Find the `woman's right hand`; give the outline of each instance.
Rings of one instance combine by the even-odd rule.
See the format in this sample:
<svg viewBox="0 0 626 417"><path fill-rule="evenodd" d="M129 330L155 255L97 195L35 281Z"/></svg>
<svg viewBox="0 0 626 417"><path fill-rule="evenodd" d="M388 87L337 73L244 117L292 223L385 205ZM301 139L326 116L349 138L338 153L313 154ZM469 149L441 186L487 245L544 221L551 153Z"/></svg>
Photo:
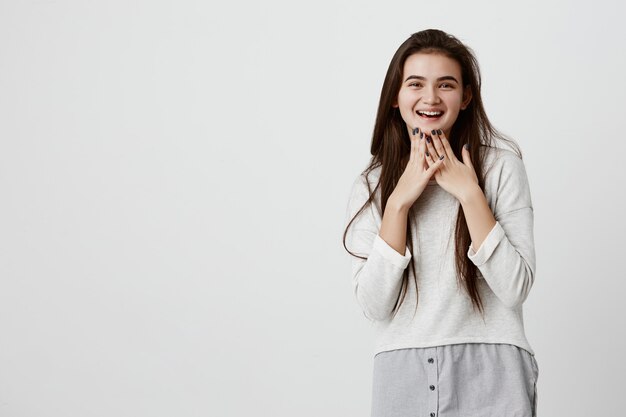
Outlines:
<svg viewBox="0 0 626 417"><path fill-rule="evenodd" d="M444 161L439 159L429 167L425 159L426 145L426 134L422 132L417 127L412 130L413 134L411 137L411 148L409 160L406 167L389 199L401 207L410 208L419 197L436 171Z"/></svg>

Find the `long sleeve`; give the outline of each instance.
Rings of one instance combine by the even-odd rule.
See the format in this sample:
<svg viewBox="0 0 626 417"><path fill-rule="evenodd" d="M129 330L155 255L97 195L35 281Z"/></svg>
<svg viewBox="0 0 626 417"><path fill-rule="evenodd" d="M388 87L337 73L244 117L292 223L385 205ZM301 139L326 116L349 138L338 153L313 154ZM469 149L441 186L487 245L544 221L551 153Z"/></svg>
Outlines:
<svg viewBox="0 0 626 417"><path fill-rule="evenodd" d="M366 318L372 321L377 320L385 320L390 316L400 291L402 282L402 274L410 262L411 254L407 246L404 256L399 253L380 237L379 233L382 217L377 204L371 204L358 215L349 228L346 237L346 247L352 252L358 255L367 257L367 261L351 255L352 261L352 283L357 302L361 308ZM353 184L347 208L345 226L353 218L356 213L367 200L369 195L365 177L360 175Z"/></svg>
<svg viewBox="0 0 626 417"><path fill-rule="evenodd" d="M502 157L500 170L494 174L500 177L491 183L495 189L496 195L492 196L494 213L496 223L476 252L470 244L467 254L471 261L475 264L494 293L507 307L514 308L522 304L526 299L534 282L536 264L534 242L534 215L527 175L523 161L516 155L511 152Z"/></svg>

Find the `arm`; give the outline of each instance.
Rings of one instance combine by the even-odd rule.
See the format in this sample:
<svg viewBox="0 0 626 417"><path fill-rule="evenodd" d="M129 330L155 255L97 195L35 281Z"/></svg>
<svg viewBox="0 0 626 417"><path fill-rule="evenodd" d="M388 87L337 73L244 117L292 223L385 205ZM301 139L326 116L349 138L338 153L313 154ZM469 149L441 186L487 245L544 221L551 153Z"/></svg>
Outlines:
<svg viewBox="0 0 626 417"><path fill-rule="evenodd" d="M467 253L471 261L476 265L494 293L507 306L512 308L522 304L526 299L534 282L536 268L533 230L534 224L534 215L526 171L522 160L515 155L510 155L504 159L497 189L497 197L495 201L495 217L492 213L481 189L468 192L460 202L465 214L472 241Z"/></svg>
<svg viewBox="0 0 626 417"><path fill-rule="evenodd" d="M408 213L409 209L396 204L391 195L386 206L381 225L379 235L390 246L400 254L405 253L406 243L406 233Z"/></svg>
<svg viewBox="0 0 626 417"><path fill-rule="evenodd" d="M475 251L475 248L479 248L489 233L494 228L496 221L494 216L482 191L478 185L470 190L460 199L460 203L465 215L466 220L472 241L471 246L472 251Z"/></svg>
<svg viewBox="0 0 626 417"><path fill-rule="evenodd" d="M364 314L370 320L384 320L389 317L399 294L402 282L402 276L411 259L411 254L406 246L406 226L408 211L397 207L393 204L388 204L383 217L375 205L369 205L351 224L346 236L346 246L352 252L358 255L368 257L366 260L350 255L352 259L352 281L356 299ZM364 176L359 176L353 185L352 191L347 210L346 225L360 208L367 199L369 194ZM396 246L404 247L403 255L396 250L381 237L379 231Z"/></svg>

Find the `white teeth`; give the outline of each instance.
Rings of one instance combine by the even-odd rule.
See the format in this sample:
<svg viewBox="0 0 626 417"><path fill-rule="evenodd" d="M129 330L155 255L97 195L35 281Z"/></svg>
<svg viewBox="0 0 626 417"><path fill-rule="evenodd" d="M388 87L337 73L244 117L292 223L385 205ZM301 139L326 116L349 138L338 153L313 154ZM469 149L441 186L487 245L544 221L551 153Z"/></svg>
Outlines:
<svg viewBox="0 0 626 417"><path fill-rule="evenodd" d="M419 114L422 114L430 116L437 116L442 114L442 112L432 111L418 111Z"/></svg>

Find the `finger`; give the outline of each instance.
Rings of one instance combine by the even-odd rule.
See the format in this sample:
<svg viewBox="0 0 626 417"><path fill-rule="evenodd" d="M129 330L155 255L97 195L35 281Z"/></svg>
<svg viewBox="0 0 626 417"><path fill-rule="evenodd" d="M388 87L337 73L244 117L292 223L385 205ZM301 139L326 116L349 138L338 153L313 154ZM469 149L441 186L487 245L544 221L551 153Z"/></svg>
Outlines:
<svg viewBox="0 0 626 417"><path fill-rule="evenodd" d="M416 159L418 151L419 143L419 138L418 134L419 132L419 128L414 128L410 139L411 141L411 146L409 162L414 162Z"/></svg>
<svg viewBox="0 0 626 417"><path fill-rule="evenodd" d="M425 145L424 135L422 131L420 131L418 137L419 135L418 144L418 152L416 156L417 158L418 166L419 168L423 168L424 162L424 156L426 148Z"/></svg>
<svg viewBox="0 0 626 417"><path fill-rule="evenodd" d="M422 165L422 161L424 160L424 145L422 139L423 136L424 138L424 134L421 131L416 135L417 139L417 151L415 155L415 157L417 161L417 165L420 166Z"/></svg>
<svg viewBox="0 0 626 417"><path fill-rule="evenodd" d="M434 158L432 153L427 149L425 149L424 159L427 163L429 167L433 165L435 162L435 158ZM423 142L426 142L426 140L423 140ZM427 136L424 137L427 138Z"/></svg>
<svg viewBox="0 0 626 417"><path fill-rule="evenodd" d="M446 152L446 156L451 159L455 155L447 138L445 134L442 130L438 130L439 135L438 135L441 140L441 142Z"/></svg>
<svg viewBox="0 0 626 417"><path fill-rule="evenodd" d="M411 163L415 160L415 153L416 155L415 146L415 139L412 135L410 138L410 146L409 159L408 163L410 164Z"/></svg>
<svg viewBox="0 0 626 417"><path fill-rule="evenodd" d="M437 155L441 156L446 154L446 151L441 143L441 138L438 136L444 133L441 129L434 129L431 131L432 135L432 142L434 147L437 152Z"/></svg>
<svg viewBox="0 0 626 417"><path fill-rule="evenodd" d="M427 149L430 154L433 155L433 161L436 160L439 156L433 142L434 142L431 135L429 134L425 134L425 136L427 144Z"/></svg>
<svg viewBox="0 0 626 417"><path fill-rule="evenodd" d="M445 156L441 156L440 158L437 158L437 160L433 162L431 166L430 165L429 170L436 171L441 167L445 159Z"/></svg>
<svg viewBox="0 0 626 417"><path fill-rule="evenodd" d="M473 168L473 164L470 157L469 146L469 144L465 144L462 148L462 155L463 163L468 166Z"/></svg>

